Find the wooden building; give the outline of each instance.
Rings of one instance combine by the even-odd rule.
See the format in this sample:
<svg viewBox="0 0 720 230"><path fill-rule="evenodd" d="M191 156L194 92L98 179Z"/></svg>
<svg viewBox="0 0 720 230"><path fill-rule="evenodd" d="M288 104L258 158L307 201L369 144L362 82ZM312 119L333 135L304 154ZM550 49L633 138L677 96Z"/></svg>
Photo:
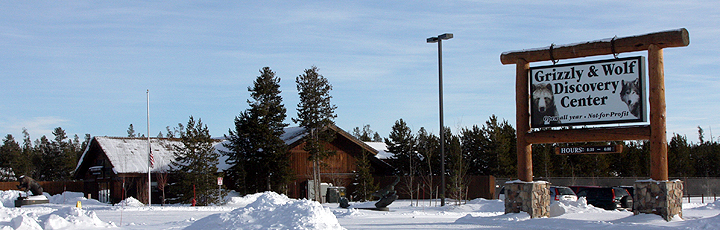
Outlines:
<svg viewBox="0 0 720 230"><path fill-rule="evenodd" d="M335 153L321 163L327 165L321 168L320 173L322 183L332 183L333 186L342 186L347 188L349 194L353 188L351 185L354 178L354 173L357 169L357 159L362 153L370 154L370 161L374 176L385 176L392 175L394 169L390 165L375 157L380 152L336 126L333 125L329 127L335 134L334 140L329 143L323 143L326 149ZM287 196L295 198L312 198L307 196L308 181L312 180L312 162L308 161L309 155L304 149L305 143L303 138L306 134L302 128L298 127L286 128L286 133L283 137L288 147L291 157L291 167L295 175L295 180L289 184L289 190Z"/></svg>
<svg viewBox="0 0 720 230"><path fill-rule="evenodd" d="M117 203L127 197L132 197L147 203L148 157L148 138L135 138L99 136L93 138L81 157L75 170L75 179L81 179L84 183L84 194L105 203ZM179 139L161 138L151 138L150 142L155 166L151 170L151 177L153 189L152 194L152 201L159 204L160 192L157 188L157 174L166 173L170 168L170 164L174 157L175 146L182 145ZM217 148L222 148L222 140L217 140L213 145ZM221 158L219 167L228 168L224 163L225 158Z"/></svg>
<svg viewBox="0 0 720 230"><path fill-rule="evenodd" d="M90 143L79 161L75 171L75 178L84 180L84 193L102 202L111 203L116 203L131 196L145 202L147 201L148 143L148 138L100 137L93 137ZM364 153L374 156L379 152L356 138L334 125L329 128L335 131L336 136L331 143L323 143L327 149L332 150L336 153L322 162L328 166L321 169L321 182L346 187L350 190L354 172L357 168L357 158ZM312 162L308 161L309 154L303 150L305 143L304 138L306 134L302 127L290 127L285 129L286 133L281 136L287 145L290 153L292 170L295 174L295 180L289 184L287 194L291 198L307 198L307 188L308 180L312 180ZM151 138L150 143L155 164L151 171L153 183L152 200L156 204L160 195L156 182L158 173L167 172L173 159L174 147L182 144L179 139L157 138ZM391 175L393 171L392 167L386 163L374 157L369 157L375 176ZM223 151L227 150L222 144L225 140L218 139L214 144L216 151ZM225 162L227 157L221 156L218 168L221 172L229 167Z"/></svg>

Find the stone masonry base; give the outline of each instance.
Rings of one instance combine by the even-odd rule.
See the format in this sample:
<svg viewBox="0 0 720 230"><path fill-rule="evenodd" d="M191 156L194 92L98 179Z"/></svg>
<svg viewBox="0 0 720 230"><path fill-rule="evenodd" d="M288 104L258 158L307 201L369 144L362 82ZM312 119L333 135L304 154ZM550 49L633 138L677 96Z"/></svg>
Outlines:
<svg viewBox="0 0 720 230"><path fill-rule="evenodd" d="M549 205L550 201L549 188L549 183L542 181L533 182L511 181L505 183L505 213L518 213L522 211L527 212L531 218L544 217L549 217Z"/></svg>
<svg viewBox="0 0 720 230"><path fill-rule="evenodd" d="M635 215L642 213L653 213L662 216L665 220L669 221L676 216L682 218L682 208L683 182L679 180L669 181L640 180L634 183L634 204L633 211ZM506 213L507 211L507 204L506 206Z"/></svg>

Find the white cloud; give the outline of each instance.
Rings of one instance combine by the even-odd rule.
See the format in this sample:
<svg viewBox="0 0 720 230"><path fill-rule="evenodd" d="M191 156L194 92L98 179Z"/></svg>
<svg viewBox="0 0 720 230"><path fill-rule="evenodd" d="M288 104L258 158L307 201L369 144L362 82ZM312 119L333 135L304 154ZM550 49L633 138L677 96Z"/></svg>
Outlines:
<svg viewBox="0 0 720 230"><path fill-rule="evenodd" d="M55 128L60 127L68 124L68 120L62 118L49 116L50 117L37 117L26 119L8 119L11 121L2 123L0 129L3 130L3 133L12 134L18 142L23 138L22 133L23 128L27 130L30 135L32 140L38 139L40 137L44 135L51 139L53 138L52 133Z"/></svg>

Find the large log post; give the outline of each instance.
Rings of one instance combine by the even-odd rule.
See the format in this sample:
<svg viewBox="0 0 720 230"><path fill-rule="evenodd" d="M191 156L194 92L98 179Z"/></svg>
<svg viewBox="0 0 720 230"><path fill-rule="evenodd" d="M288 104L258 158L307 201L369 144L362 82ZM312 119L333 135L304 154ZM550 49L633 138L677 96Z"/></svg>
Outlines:
<svg viewBox="0 0 720 230"><path fill-rule="evenodd" d="M666 127L666 108L665 95L664 74L663 51L659 46L652 44L648 48L648 71L649 79L648 83L649 90L650 118L651 129L650 142L651 168L651 177L653 180L664 181L668 181L668 167L667 150Z"/></svg>
<svg viewBox="0 0 720 230"><path fill-rule="evenodd" d="M525 182L532 182L533 178L532 165L532 149L530 144L525 137L530 130L529 120L530 116L529 109L529 81L528 77L529 63L523 59L518 59L516 66L516 127L517 146L516 150L517 156L518 179Z"/></svg>

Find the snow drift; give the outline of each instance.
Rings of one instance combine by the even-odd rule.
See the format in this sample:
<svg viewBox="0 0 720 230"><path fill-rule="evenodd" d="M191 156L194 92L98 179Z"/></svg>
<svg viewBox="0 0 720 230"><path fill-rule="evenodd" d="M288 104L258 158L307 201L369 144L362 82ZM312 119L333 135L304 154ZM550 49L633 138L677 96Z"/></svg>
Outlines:
<svg viewBox="0 0 720 230"><path fill-rule="evenodd" d="M273 192L264 192L266 193L254 194L238 199L233 200L231 204L238 205L248 203L245 207L236 209L230 212L211 215L197 221L185 229L194 230L219 229L344 229L339 223L335 215L328 209L324 207L318 202L306 200L295 200Z"/></svg>

